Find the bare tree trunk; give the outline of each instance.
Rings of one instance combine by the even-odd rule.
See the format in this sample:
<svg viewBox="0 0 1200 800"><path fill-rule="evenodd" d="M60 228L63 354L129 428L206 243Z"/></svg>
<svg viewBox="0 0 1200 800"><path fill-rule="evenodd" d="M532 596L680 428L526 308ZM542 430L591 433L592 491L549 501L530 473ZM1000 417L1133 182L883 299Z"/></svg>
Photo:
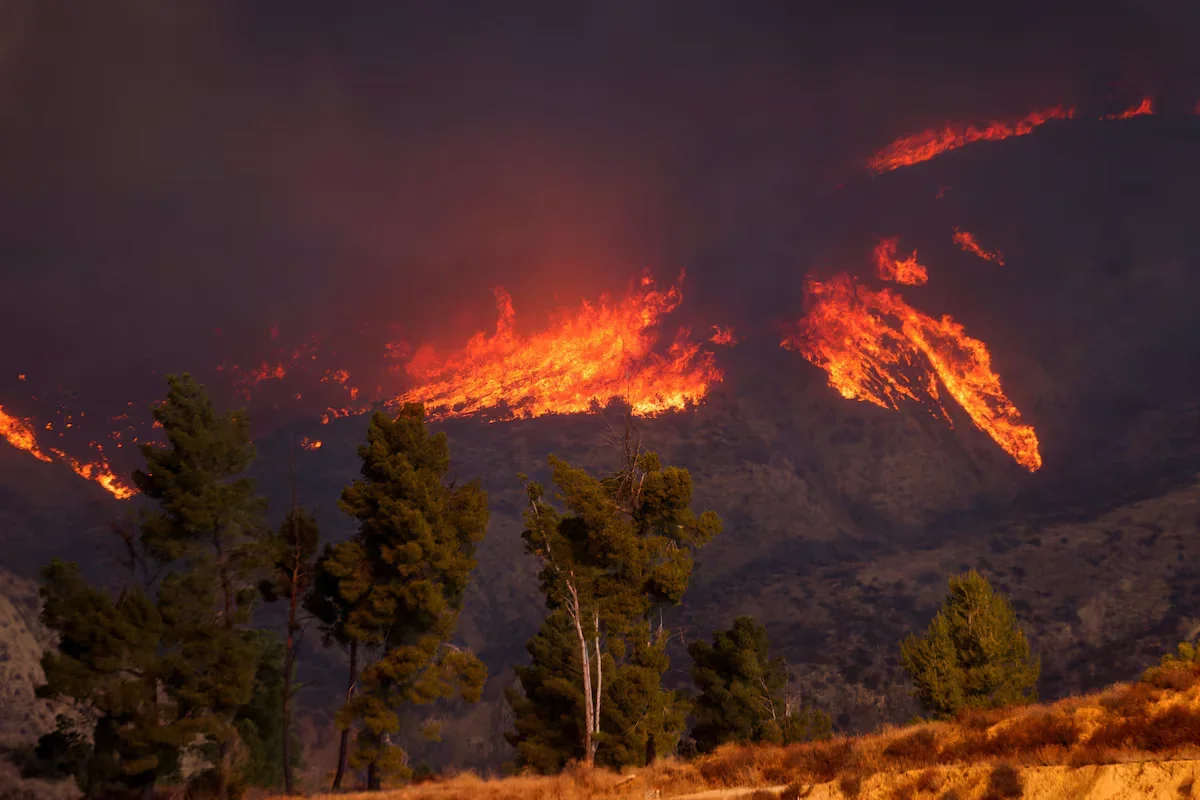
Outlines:
<svg viewBox="0 0 1200 800"><path fill-rule="evenodd" d="M347 764L350 732L349 725L341 731L337 767L332 787L334 791L340 790ZM347 702L353 697L357 676L357 642L351 640L350 647L350 655L349 678L346 694Z"/></svg>
<svg viewBox="0 0 1200 800"><path fill-rule="evenodd" d="M571 614L581 649L581 662L585 709L585 721L583 738L584 756L583 766L589 769L594 766L594 751L595 743L593 739L593 702L589 648L587 639L583 631L579 616L579 609L577 596L572 585L571 589L573 597Z"/></svg>

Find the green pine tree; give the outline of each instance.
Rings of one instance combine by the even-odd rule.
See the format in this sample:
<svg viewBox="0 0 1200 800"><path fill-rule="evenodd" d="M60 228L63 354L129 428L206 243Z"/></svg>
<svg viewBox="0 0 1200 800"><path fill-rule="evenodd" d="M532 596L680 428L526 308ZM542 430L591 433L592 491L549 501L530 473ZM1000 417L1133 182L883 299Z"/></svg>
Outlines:
<svg viewBox="0 0 1200 800"><path fill-rule="evenodd" d="M652 611L681 601L693 568L693 552L720 532L721 522L711 510L697 516L691 509L692 485L687 469L662 467L656 454L643 451L627 420L624 436L618 438L623 455L621 468L601 480L552 456L548 461L564 512L547 502L543 486L524 478L529 502L523 535L526 549L541 562L540 580L551 614L528 648L534 663L517 671L524 693L508 692L515 715L515 731L509 736L523 764L544 771L560 768L567 760L577 760L585 766L643 764L674 750L684 724L684 711L678 694L662 689L661 678L667 667L665 630L651 624Z"/></svg>
<svg viewBox="0 0 1200 800"><path fill-rule="evenodd" d="M163 620L151 599L141 589L126 589L115 598L87 584L76 565L55 560L42 571L42 622L58 636L58 648L46 651L42 660L46 681L38 690L38 696L65 702L74 710L59 717L57 730L41 738L27 773L50 772L74 777L87 798L148 797L157 781L176 770L179 748L192 736L192 729L160 698L163 665L158 645L165 632Z"/></svg>
<svg viewBox="0 0 1200 800"><path fill-rule="evenodd" d="M222 799L236 792L235 756L241 747L234 717L251 702L262 648L260 637L248 627L257 587L269 554L262 517L265 505L244 473L254 459L248 420L243 412L218 413L202 387L187 375L168 377L168 396L152 413L167 439L167 446L142 445L146 468L133 474L136 486L159 507L142 522L141 542L147 554L164 572L158 587L158 609L163 621L163 682L178 712L208 742L213 771L199 781Z"/></svg>
<svg viewBox="0 0 1200 800"><path fill-rule="evenodd" d="M700 752L709 752L725 742L765 742L787 744L828 736L832 725L828 716L818 711L793 707L786 693L790 674L783 657L771 658L767 630L750 616L736 618L728 631L714 633L712 646L703 641L692 642L687 649L693 660L692 677L699 691L694 707L694 723L692 735Z"/></svg>
<svg viewBox="0 0 1200 800"><path fill-rule="evenodd" d="M354 610L363 600L371 584L371 567L366 558L365 551L358 540L350 540L334 545L326 545L315 566L314 578L303 606L318 622L322 635L322 643L326 648L335 645L347 651L349 657L347 686L345 697L346 705L354 697L359 675L358 660L359 646L369 640L369 631L356 626L359 615L353 615ZM332 786L334 792L341 789L348 763L351 728L351 721L342 714L338 719L340 738L336 771Z"/></svg>
<svg viewBox="0 0 1200 800"><path fill-rule="evenodd" d="M298 640L303 628L300 614L315 577L314 560L320 537L318 526L312 515L296 506L293 499L293 507L281 525L270 545L271 553L271 574L260 586L264 599L270 602L283 598L288 602L288 611L282 669L280 706L282 731L286 732L280 736L280 760L285 793L291 794L293 785L292 772L293 761L291 729L291 702L297 690L294 681Z"/></svg>
<svg viewBox="0 0 1200 800"><path fill-rule="evenodd" d="M343 726L356 719L361 723L350 765L367 768L369 789L379 789L385 779L407 776L405 753L389 740L402 727L398 708L458 695L471 702L479 700L487 670L475 656L450 644L474 566L476 544L483 538L488 521L487 498L477 481L457 486L446 481L450 463L445 433L429 434L421 404L406 404L395 420L377 412L369 422L367 443L359 448L362 476L343 491L340 508L360 522L353 546L344 550L350 562L349 583L363 576L353 571L364 562L370 569L366 586L349 586L343 595L355 597L346 627L353 638L373 649L376 656L361 672L361 690L350 699L340 715Z"/></svg>
<svg viewBox="0 0 1200 800"><path fill-rule="evenodd" d="M911 634L901 645L902 662L914 683L914 694L930 714L940 718L951 717L963 708L992 708L1033 702L1037 697L1036 688L1040 667L1008 601L996 593L987 580L975 570L950 578L948 595L922 638Z"/></svg>

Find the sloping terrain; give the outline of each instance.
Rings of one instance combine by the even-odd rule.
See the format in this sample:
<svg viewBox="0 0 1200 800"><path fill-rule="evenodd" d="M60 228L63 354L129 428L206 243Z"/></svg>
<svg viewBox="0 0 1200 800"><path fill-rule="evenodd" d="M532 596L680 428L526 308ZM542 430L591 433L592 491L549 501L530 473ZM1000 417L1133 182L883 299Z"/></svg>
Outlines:
<svg viewBox="0 0 1200 800"><path fill-rule="evenodd" d="M1003 798L1125 798L1192 797L1200 771L1200 670L1195 663L1156 668L1137 683L1116 685L1100 693L1068 698L1053 704L963 713L951 721L886 728L879 733L792 746L726 745L708 756L689 762L667 760L626 774L574 771L547 778L523 777L484 781L473 775L448 778L377 796L390 800L466 800L538 800L545 798L671 797L694 800L740 797L839 800L914 800L921 797L999 800Z"/></svg>

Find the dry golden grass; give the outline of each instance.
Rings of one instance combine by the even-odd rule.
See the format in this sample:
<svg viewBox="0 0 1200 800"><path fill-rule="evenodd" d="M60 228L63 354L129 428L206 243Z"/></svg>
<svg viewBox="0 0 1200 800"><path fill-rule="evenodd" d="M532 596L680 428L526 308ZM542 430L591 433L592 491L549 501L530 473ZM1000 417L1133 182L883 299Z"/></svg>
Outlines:
<svg viewBox="0 0 1200 800"><path fill-rule="evenodd" d="M602 770L570 770L559 776L482 779L473 775L461 775L390 792L337 797L383 800L592 800L603 798L668 797L733 788L759 790L759 796L803 797L813 785L833 784L844 798L858 797L873 775L886 772L895 776L887 795L897 799L938 796L948 771L985 768L985 798L1019 797L1022 767L1052 766L1075 768L1093 765L1200 757L1200 665L1153 672L1145 682L1115 686L1102 692L1045 705L966 713L954 720L887 729L871 735L790 746L728 745L692 762L666 760L624 776Z"/></svg>

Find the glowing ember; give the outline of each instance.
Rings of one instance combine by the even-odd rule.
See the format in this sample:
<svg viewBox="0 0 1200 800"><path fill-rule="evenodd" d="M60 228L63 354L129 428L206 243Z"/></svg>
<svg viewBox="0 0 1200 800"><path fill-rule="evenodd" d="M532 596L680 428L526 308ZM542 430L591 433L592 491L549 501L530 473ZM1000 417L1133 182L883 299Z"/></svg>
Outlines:
<svg viewBox="0 0 1200 800"><path fill-rule="evenodd" d="M714 344L732 346L736 344L737 340L734 332L732 328L714 325L711 329L712 331L709 341Z"/></svg>
<svg viewBox="0 0 1200 800"><path fill-rule="evenodd" d="M874 257L876 264L878 277L882 279L908 285L921 285L926 283L928 279L927 269L917 261L917 254L915 250L907 258L901 258L897 255L898 239L894 237L881 240L874 250Z"/></svg>
<svg viewBox="0 0 1200 800"><path fill-rule="evenodd" d="M618 303L604 296L596 306L585 301L576 312L558 314L546 331L525 337L516 331L516 319L509 294L496 290L499 317L494 335L478 333L459 351L443 357L426 344L417 349L405 369L418 385L391 402L423 401L432 417L467 415L490 409L505 408L508 416L523 417L587 412L595 402L601 403L622 396L638 415L650 415L683 408L703 400L711 386L723 378L710 353L701 350L687 329L681 329L665 353L656 351L656 328L663 317L676 309L683 298L679 286L658 292L647 274L638 288Z"/></svg>
<svg viewBox="0 0 1200 800"><path fill-rule="evenodd" d="M1122 112L1106 115L1102 118L1106 120L1123 120L1144 115L1150 115L1154 113L1152 98L1146 96L1138 105L1130 107Z"/></svg>
<svg viewBox="0 0 1200 800"><path fill-rule="evenodd" d="M988 251L982 248L973 233L966 231L962 231L955 227L953 237L954 242L964 251L971 253L981 258L1003 266L1004 262L1002 254L998 251Z"/></svg>
<svg viewBox="0 0 1200 800"><path fill-rule="evenodd" d="M961 325L944 315L939 321L912 308L898 294L886 289L876 292L857 285L844 273L826 282L810 281L807 287L808 311L795 334L785 338L781 346L798 351L829 374L829 384L846 398L866 401L895 410L904 399L923 403L936 415L949 419L939 395L939 385L964 408L970 418L1024 468L1035 472L1042 464L1035 429L1020 422L1020 413L1001 390L999 378L991 369L990 356L983 342L966 336Z"/></svg>
<svg viewBox="0 0 1200 800"><path fill-rule="evenodd" d="M1056 107L1033 112L1020 119L1011 121L993 121L980 126L947 124L941 129L931 129L899 139L869 158L868 167L875 172L880 173L924 162L948 152L978 141L995 141L1029 134L1048 121L1058 119L1072 119L1075 115L1075 110Z"/></svg>
<svg viewBox="0 0 1200 800"><path fill-rule="evenodd" d="M301 448L305 450L311 451L319 449L322 447L322 441L310 439L309 437L303 437L299 443Z"/></svg>

